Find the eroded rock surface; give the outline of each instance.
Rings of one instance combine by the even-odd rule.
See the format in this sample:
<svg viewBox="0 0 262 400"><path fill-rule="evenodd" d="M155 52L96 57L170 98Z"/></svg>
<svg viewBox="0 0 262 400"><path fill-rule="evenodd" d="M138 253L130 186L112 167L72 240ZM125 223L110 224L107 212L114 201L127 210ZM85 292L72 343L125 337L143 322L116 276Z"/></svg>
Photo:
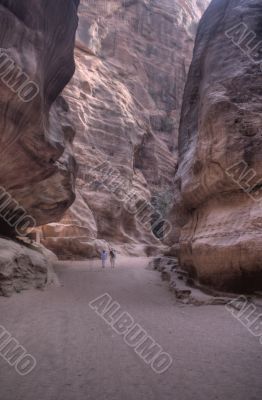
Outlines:
<svg viewBox="0 0 262 400"><path fill-rule="evenodd" d="M158 246L159 242L154 236L151 225L158 219L158 213L165 219L173 198L173 180L176 169L176 157L178 129L183 91L192 54L193 45L198 21L209 1L165 1L161 0L149 1L122 1L82 0L79 9L80 20L75 54L77 67L76 74L64 94L74 112L77 133L74 143L74 147L79 169L77 184L77 199L61 223L44 228L44 242L61 256L61 248L71 249L72 257L97 255L97 240L102 238L129 254L150 251L151 246ZM111 167L120 172L114 183L122 181L115 192L108 183L108 173L104 170L99 174L93 174L92 170L105 162L109 162ZM148 205L143 217L133 210L143 202ZM132 197L132 206L126 198Z"/></svg>
<svg viewBox="0 0 262 400"><path fill-rule="evenodd" d="M74 134L74 129L69 117L69 107L60 94L73 75L75 66L73 55L78 18L77 13L78 0L18 0L0 0L0 235L14 236L25 233L25 226L41 225L59 220L75 198L74 190L76 163L72 155L71 145ZM43 255L41 259L26 251L10 241L1 242L0 291L5 292L7 284L10 289L34 285L43 284L46 278L46 269ZM22 216L26 215L25 225L19 223ZM20 285L14 281L21 281ZM2 257L3 250L6 255Z"/></svg>
<svg viewBox="0 0 262 400"><path fill-rule="evenodd" d="M74 178L75 162L71 154L70 145L74 131L67 115L67 109L63 100L58 97L62 90L72 77L74 70L73 50L77 23L77 0L60 0L55 2L43 0L38 1L22 0L18 2L7 0L1 0L0 5L0 96L1 100L0 115L0 138L1 142L0 155L0 186L4 187L20 205L22 205L38 224L44 224L59 219L74 200ZM23 86L26 82L26 75L30 81L32 91L30 97L30 87L23 91Z"/></svg>
<svg viewBox="0 0 262 400"><path fill-rule="evenodd" d="M56 256L42 246L30 244L25 245L24 243L0 238L0 295L9 296L16 292L18 293L24 290L33 288L38 289L43 289L49 280L48 275L53 275L53 262L57 260Z"/></svg>
<svg viewBox="0 0 262 400"><path fill-rule="evenodd" d="M262 287L262 221L261 196L262 162L261 150L262 108L262 78L261 69L262 11L261 2L257 0L236 2L232 0L213 0L200 24L192 63L185 91L179 139L179 166L176 178L177 189L176 196L177 221L182 227L180 237L180 259L183 266L203 283L217 288L236 291L257 289Z"/></svg>

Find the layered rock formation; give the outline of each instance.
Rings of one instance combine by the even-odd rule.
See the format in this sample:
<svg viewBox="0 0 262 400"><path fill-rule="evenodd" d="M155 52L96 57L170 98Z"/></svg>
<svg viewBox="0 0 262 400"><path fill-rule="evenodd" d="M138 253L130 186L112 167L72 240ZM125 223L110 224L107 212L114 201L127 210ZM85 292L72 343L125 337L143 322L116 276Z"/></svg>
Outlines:
<svg viewBox="0 0 262 400"><path fill-rule="evenodd" d="M173 197L173 179L176 169L176 154L178 129L183 91L192 54L194 39L198 21L209 0L171 1L156 0L152 1L139 0L133 1L109 0L82 0L79 9L80 20L75 54L77 67L76 74L64 94L74 112L77 133L74 143L75 154L80 168L77 181L77 197L76 202L61 222L44 228L44 243L61 257L84 257L97 255L98 250L105 245L101 239L121 247L121 251L137 254L146 250L151 251L151 246L158 246L159 242L151 231L161 238L159 218L165 219ZM117 194L108 183L109 168L114 169L114 187L119 181ZM140 212L134 210L145 203L146 210ZM105 162L110 163L108 167L98 167ZM129 201L132 196L132 207Z"/></svg>
<svg viewBox="0 0 262 400"><path fill-rule="evenodd" d="M262 77L261 73L262 11L261 2L257 0L242 0L238 2L231 0L213 0L200 24L192 63L185 91L179 139L179 166L176 178L177 190L176 197L177 220L182 227L180 237L180 258L182 265L203 283L221 289L239 291L247 289L261 289L262 283L262 230L261 188L262 176L261 138L262 120Z"/></svg>
<svg viewBox="0 0 262 400"><path fill-rule="evenodd" d="M68 107L64 99L59 95L74 73L74 61L73 54L77 24L77 12L78 0L18 0L0 0L0 109L0 235L10 235L25 234L25 227L45 224L59 219L74 200L75 161L71 153L71 144L75 131L68 116ZM0 282L7 279L4 269L5 261L0 267ZM8 279L12 279L16 272L8 273ZM11 262L17 257L10 257ZM17 251L18 259L21 252Z"/></svg>
<svg viewBox="0 0 262 400"><path fill-rule="evenodd" d="M0 87L1 109L0 107L1 141L0 172L0 185L15 198L40 225L60 218L67 207L71 205L74 199L73 186L74 161L66 147L72 138L73 130L71 125L67 118L64 102L58 97L61 91L71 78L74 71L73 51L75 32L77 27L76 0L56 1L43 1L24 0L17 2L10 0L1 0L0 7L1 34L0 38L1 56ZM31 82L31 93L28 86L27 81Z"/></svg>

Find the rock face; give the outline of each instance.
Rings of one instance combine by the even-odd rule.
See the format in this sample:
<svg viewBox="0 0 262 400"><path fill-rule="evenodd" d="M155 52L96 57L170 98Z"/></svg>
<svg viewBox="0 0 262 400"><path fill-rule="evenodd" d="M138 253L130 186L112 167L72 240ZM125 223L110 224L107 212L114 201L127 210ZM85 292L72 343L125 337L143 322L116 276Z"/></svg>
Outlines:
<svg viewBox="0 0 262 400"><path fill-rule="evenodd" d="M10 0L0 0L0 96L1 100L0 117L1 146L0 165L0 184L36 221L37 226L59 219L74 200L74 178L75 162L70 152L70 145L74 132L67 115L68 108L65 102L59 95L62 90L72 77L74 70L74 63L73 54L75 33L77 26L77 0L61 0L54 2L50 0L22 0L18 2ZM0 224L0 233L5 229L3 218ZM12 210L12 203L8 208Z"/></svg>
<svg viewBox="0 0 262 400"><path fill-rule="evenodd" d="M58 220L75 199L74 186L76 165L71 150L71 144L74 134L74 130L69 118L68 106L65 100L59 95L74 73L74 61L73 54L78 17L77 12L78 0L18 0L0 0L0 162L0 236L6 235L10 236L23 235L26 227L41 225ZM9 283L23 275L23 262L19 263L27 249L20 250L8 240L1 248L7 246L4 261L0 263L0 293L8 278ZM25 273L25 281L28 277L28 286L32 275L39 273L43 278L45 274L42 259L39 271L29 260L35 258L31 255L27 257L25 271L29 265L32 270L31 275ZM6 264L9 265L6 278Z"/></svg>
<svg viewBox="0 0 262 400"><path fill-rule="evenodd" d="M77 67L75 76L63 94L74 111L74 122L77 129L74 148L79 167L76 202L60 223L43 227L44 243L61 257L84 257L96 255L98 250L105 245L101 238L127 252L136 254L160 245L155 236L162 238L160 219L165 219L173 199L173 180L176 169L177 138L183 92L192 53L197 24L209 1L169 1L158 0L150 1L140 0L132 1L110 0L82 0L79 9L80 20L75 54Z"/></svg>
<svg viewBox="0 0 262 400"><path fill-rule="evenodd" d="M176 198L177 220L181 224L180 243L180 260L182 265L203 283L221 289L237 291L248 289L261 289L262 283L262 211L261 207L262 195L261 189L262 177L261 137L262 121L262 76L261 72L262 60L261 46L262 40L262 13L261 0L244 0L237 2L230 0L213 0L202 20L198 31L193 59L185 91L179 139L179 166L176 178L177 191Z"/></svg>

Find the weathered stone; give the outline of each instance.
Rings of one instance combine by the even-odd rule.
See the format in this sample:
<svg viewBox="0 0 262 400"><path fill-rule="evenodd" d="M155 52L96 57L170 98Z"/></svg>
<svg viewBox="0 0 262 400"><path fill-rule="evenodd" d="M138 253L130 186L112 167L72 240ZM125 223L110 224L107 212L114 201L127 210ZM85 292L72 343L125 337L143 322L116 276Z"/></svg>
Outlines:
<svg viewBox="0 0 262 400"><path fill-rule="evenodd" d="M73 56L76 30L78 21L77 12L78 0L18 0L0 0L0 236L13 236L25 234L25 225L36 226L59 220L75 199L74 188L76 169L76 164L71 152L71 144L74 134L74 129L69 117L69 107L60 94L73 75L75 66ZM1 239L0 264L0 293L9 294L14 290L18 291L30 287L42 287L46 281L48 261L44 255L13 242Z"/></svg>
<svg viewBox="0 0 262 400"><path fill-rule="evenodd" d="M17 2L10 0L0 0L0 96L1 100L0 115L0 138L1 142L0 155L0 186L7 190L11 195L35 220L37 225L59 220L65 211L74 202L74 186L75 162L70 149L70 142L73 137L67 138L69 129L73 136L74 130L68 117L68 108L64 107L65 101L58 97L62 90L72 77L74 70L74 63L73 54L75 34L77 26L77 0L60 0L56 1L46 0L21 0ZM7 228L3 220L0 220L0 234ZM34 91L30 92L30 84L25 85L29 80ZM10 61L11 68L7 69Z"/></svg>
<svg viewBox="0 0 262 400"><path fill-rule="evenodd" d="M236 2L232 0L213 0L202 20L198 31L193 59L185 91L179 138L179 167L176 176L177 191L176 198L177 221L181 224L180 243L180 258L182 265L204 284L213 286L221 290L230 290L234 291L249 290L262 287L262 229L261 189L262 175L261 139L262 117L262 78L261 69L262 11L261 2L257 0Z"/></svg>
<svg viewBox="0 0 262 400"><path fill-rule="evenodd" d="M187 73L192 56L193 45L198 21L208 1L169 1L157 0L151 2L140 0L130 2L124 1L82 0L79 9L80 20L75 54L77 67L75 76L63 94L74 111L74 121L77 131L74 148L79 168L77 183L77 200L61 222L61 227L57 240L44 229L45 243L54 250L56 246L61 252L59 241L63 240L63 247L77 250L71 255L78 259L80 246L86 257L94 255L94 248L89 245L102 238L125 252L128 245L131 252L137 247L135 254L146 254L150 247L161 245L152 232L152 225L159 217L165 219L173 198L173 180L176 169L176 157L178 129L183 92ZM116 195L112 194L106 171L94 179L90 171L106 161L120 173L115 179L114 184L121 181ZM139 206L144 199L148 206L143 218L139 212L130 213L130 207L122 200L125 194L132 194L135 190L137 199L131 201ZM159 226L155 226L154 233L158 230ZM74 247L69 243L74 240ZM142 223L146 219L148 224Z"/></svg>
<svg viewBox="0 0 262 400"><path fill-rule="evenodd" d="M22 290L34 288L41 289L48 283L48 273L52 271L52 264L57 258L48 250L40 246L20 243L5 239L0 238L0 295L9 296L13 294L13 292L21 292Z"/></svg>

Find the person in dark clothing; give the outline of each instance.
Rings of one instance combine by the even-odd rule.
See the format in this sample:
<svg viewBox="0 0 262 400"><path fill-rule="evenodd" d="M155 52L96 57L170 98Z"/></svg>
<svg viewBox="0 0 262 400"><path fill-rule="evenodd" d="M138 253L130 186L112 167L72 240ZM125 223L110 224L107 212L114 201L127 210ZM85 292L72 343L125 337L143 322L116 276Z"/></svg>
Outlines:
<svg viewBox="0 0 262 400"><path fill-rule="evenodd" d="M111 267L114 268L115 268L116 257L116 253L114 249L110 249L110 252L109 252Z"/></svg>

